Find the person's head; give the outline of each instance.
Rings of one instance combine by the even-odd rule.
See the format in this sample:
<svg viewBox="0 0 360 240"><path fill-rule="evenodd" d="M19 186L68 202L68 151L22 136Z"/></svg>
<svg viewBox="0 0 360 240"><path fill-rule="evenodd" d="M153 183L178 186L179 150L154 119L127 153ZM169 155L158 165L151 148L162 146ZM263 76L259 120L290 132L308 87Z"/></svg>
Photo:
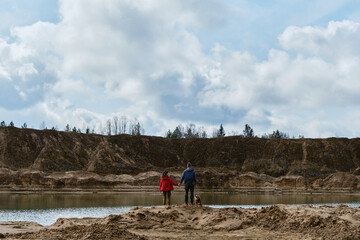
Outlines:
<svg viewBox="0 0 360 240"><path fill-rule="evenodd" d="M162 177L166 177L168 173L169 172L165 170L162 175Z"/></svg>
<svg viewBox="0 0 360 240"><path fill-rule="evenodd" d="M191 166L192 166L190 162L187 163L187 168L191 168Z"/></svg>

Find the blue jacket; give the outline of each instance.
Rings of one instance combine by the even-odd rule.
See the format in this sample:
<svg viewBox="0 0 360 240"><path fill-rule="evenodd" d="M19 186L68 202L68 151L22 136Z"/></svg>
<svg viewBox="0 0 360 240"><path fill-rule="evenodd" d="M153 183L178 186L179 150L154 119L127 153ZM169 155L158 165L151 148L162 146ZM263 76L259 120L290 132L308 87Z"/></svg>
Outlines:
<svg viewBox="0 0 360 240"><path fill-rule="evenodd" d="M187 168L183 173L180 181L180 185L184 180L185 185L192 184L196 185L196 174L194 169L192 168Z"/></svg>

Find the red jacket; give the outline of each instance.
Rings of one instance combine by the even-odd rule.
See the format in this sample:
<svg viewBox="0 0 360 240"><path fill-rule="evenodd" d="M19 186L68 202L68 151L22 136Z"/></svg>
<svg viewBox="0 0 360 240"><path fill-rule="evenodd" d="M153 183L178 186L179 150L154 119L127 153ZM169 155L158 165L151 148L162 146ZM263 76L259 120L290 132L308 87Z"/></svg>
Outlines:
<svg viewBox="0 0 360 240"><path fill-rule="evenodd" d="M160 191L170 191L174 190L173 185L174 185L178 186L178 184L173 181L169 176L165 176L167 177L162 177L160 183Z"/></svg>

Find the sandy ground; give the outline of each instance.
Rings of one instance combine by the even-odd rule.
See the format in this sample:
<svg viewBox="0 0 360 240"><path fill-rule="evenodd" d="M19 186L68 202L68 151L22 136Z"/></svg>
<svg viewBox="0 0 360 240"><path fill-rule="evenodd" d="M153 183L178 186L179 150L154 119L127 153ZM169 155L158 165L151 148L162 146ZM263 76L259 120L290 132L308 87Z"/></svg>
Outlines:
<svg viewBox="0 0 360 240"><path fill-rule="evenodd" d="M169 207L162 206L149 208L137 207L122 215L111 215L105 218L59 219L51 226L44 227L35 223L25 222L0 222L0 238L11 239L140 239L360 239L360 208L352 208L341 205L336 207L320 206L299 206L277 205L259 209L225 208L221 209L181 205Z"/></svg>

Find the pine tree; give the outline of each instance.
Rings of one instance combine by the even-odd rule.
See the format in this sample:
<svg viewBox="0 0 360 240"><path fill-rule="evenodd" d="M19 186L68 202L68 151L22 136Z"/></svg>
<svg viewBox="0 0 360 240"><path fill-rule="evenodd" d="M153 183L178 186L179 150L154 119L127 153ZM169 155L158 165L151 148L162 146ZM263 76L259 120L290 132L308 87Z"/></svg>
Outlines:
<svg viewBox="0 0 360 240"><path fill-rule="evenodd" d="M167 139L168 138L171 138L172 136L172 134L170 130L168 130L165 135Z"/></svg>
<svg viewBox="0 0 360 240"><path fill-rule="evenodd" d="M247 124L245 124L245 129L243 131L244 137L249 138L253 138L254 136L254 132L252 128Z"/></svg>
<svg viewBox="0 0 360 240"><path fill-rule="evenodd" d="M185 127L188 129L186 129L185 134L184 133L185 138L198 138L199 136L199 134L197 133L195 124L191 123Z"/></svg>
<svg viewBox="0 0 360 240"><path fill-rule="evenodd" d="M182 138L184 136L183 129L182 125L178 125L175 129L172 134L172 138Z"/></svg>
<svg viewBox="0 0 360 240"><path fill-rule="evenodd" d="M289 138L288 134L280 131L278 130L274 131L273 132L270 136L270 138L282 139L283 138Z"/></svg>
<svg viewBox="0 0 360 240"><path fill-rule="evenodd" d="M224 137L225 135L225 131L222 125L223 124L221 124L219 129L217 133L217 137Z"/></svg>

